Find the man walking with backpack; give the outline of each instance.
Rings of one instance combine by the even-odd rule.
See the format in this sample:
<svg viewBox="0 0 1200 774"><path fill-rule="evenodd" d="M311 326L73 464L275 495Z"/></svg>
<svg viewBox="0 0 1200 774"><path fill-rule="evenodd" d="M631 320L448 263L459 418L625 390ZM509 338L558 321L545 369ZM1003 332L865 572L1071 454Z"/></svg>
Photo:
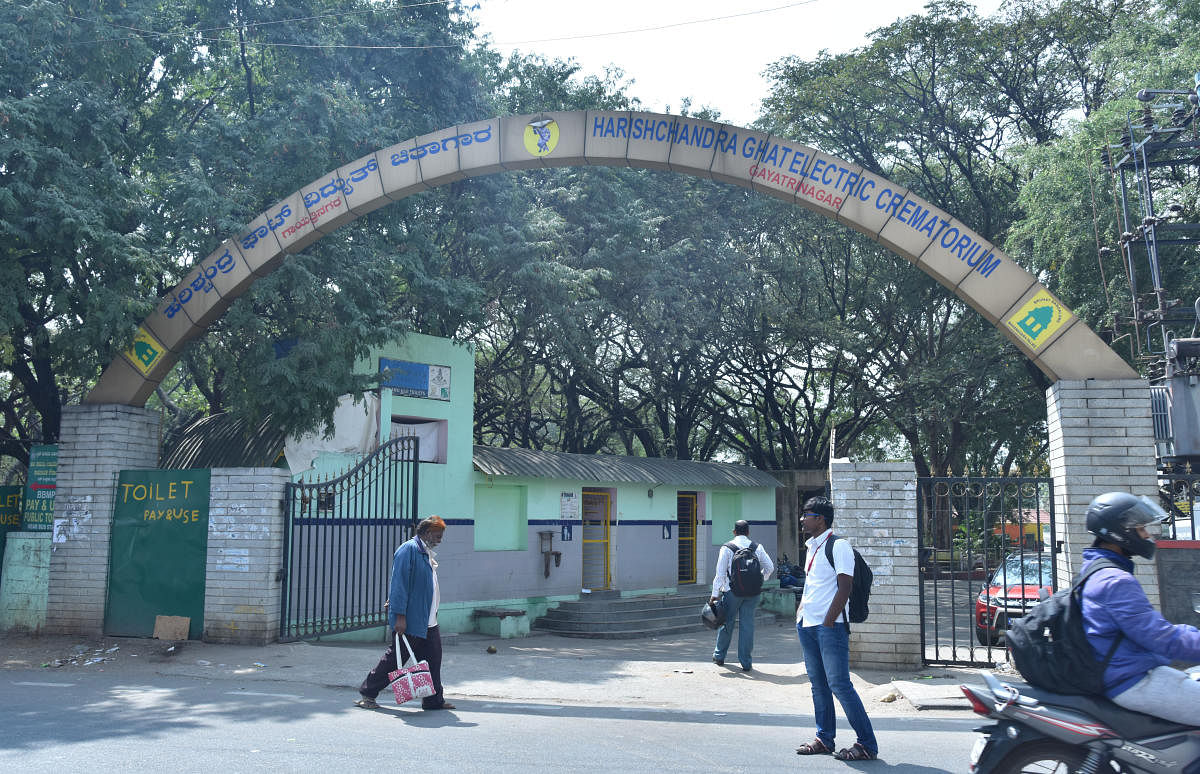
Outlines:
<svg viewBox="0 0 1200 774"><path fill-rule="evenodd" d="M813 497L804 502L800 527L806 537L805 584L801 602L797 612L797 627L813 697L817 737L795 750L800 755L832 754L840 760L874 760L878 754L878 744L864 706L850 680L849 667L849 625L847 607L854 582L855 562L854 550L846 539L833 535L834 510L832 503L826 497ZM853 745L834 753L835 724L834 695L858 737Z"/></svg>
<svg viewBox="0 0 1200 774"><path fill-rule="evenodd" d="M749 522L738 519L733 528L733 539L721 547L718 556L710 603L719 603L724 614L724 624L719 628L712 660L718 665L723 665L732 637L734 624L738 623L738 658L743 671L751 671L754 634L754 616L763 583L774 572L774 563L762 546L749 539Z"/></svg>

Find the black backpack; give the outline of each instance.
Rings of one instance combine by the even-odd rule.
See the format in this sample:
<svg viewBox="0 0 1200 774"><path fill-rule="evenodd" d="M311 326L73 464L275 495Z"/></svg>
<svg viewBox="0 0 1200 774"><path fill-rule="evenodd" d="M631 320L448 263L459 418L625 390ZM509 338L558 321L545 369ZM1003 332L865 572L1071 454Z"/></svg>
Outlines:
<svg viewBox="0 0 1200 774"><path fill-rule="evenodd" d="M757 544L751 541L748 547L741 548L735 542L731 541L725 544L733 553L729 574L730 589L733 594L740 597L748 597L758 595L761 591L763 584L763 578L761 564L756 556Z"/></svg>
<svg viewBox="0 0 1200 774"><path fill-rule="evenodd" d="M867 620L869 613L868 603L873 581L873 572L857 549L852 548L854 556L854 565L853 578L850 596L844 616L848 618L847 624L851 623L860 623ZM836 540L845 539L832 534L826 541L825 548L826 557L831 567L835 567L833 556L833 545Z"/></svg>
<svg viewBox="0 0 1200 774"><path fill-rule="evenodd" d="M1084 695L1099 695L1104 693L1104 673L1124 633L1119 633L1103 661L1098 660L1084 630L1081 600L1084 583L1093 573L1105 568L1122 569L1106 559L1098 559L1076 578L1069 589L1060 590L1035 606L1022 617L1012 622L1006 634L1007 646L1015 666L1023 678L1031 685L1061 694Z"/></svg>

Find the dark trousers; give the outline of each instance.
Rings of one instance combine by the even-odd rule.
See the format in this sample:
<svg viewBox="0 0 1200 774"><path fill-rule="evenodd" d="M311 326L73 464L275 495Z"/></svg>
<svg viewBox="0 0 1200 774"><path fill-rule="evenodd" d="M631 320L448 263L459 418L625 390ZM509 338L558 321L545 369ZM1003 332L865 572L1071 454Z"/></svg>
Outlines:
<svg viewBox="0 0 1200 774"><path fill-rule="evenodd" d="M406 636L412 648L414 659L427 661L435 690L435 695L422 699L422 709L438 709L445 703L440 673L442 658L442 645L438 626L429 627L425 638L416 637L410 634ZM392 641L378 663L369 673L362 683L359 690L360 694L367 697L376 698L382 690L390 684L388 674L398 668L394 632ZM407 660L409 654L400 640L401 662Z"/></svg>

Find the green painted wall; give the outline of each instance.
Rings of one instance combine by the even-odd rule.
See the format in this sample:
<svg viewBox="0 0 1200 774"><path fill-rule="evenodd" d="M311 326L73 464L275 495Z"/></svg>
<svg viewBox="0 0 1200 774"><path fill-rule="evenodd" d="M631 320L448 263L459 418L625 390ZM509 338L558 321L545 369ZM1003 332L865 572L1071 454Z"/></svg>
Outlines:
<svg viewBox="0 0 1200 774"><path fill-rule="evenodd" d="M483 528L484 514L478 507L482 493L503 487L519 486L524 488L527 519L532 520L561 519L560 496L562 492L573 492L580 496L584 487L614 490L612 518L621 521L674 521L676 517L676 494L681 491L701 492L699 515L700 520L713 520L714 546L725 543L735 521L742 518L754 521L775 521L775 490L767 487L717 491L693 486L659 485L652 487L642 484L615 484L611 482L583 482L575 480L510 477L496 478L474 471L477 508L477 529Z"/></svg>
<svg viewBox="0 0 1200 774"><path fill-rule="evenodd" d="M10 532L8 538L0 571L3 582L0 586L0 630L38 634L45 627L48 598L50 556L52 545L50 532Z"/></svg>
<svg viewBox="0 0 1200 774"><path fill-rule="evenodd" d="M357 365L355 369L365 373L377 373L380 357L451 367L450 401L446 401L393 395L389 389L382 390L380 411L381 441L387 439L392 415L447 421L447 463L421 463L419 472L418 513L421 518L434 514L450 519L470 518L474 510L474 493L472 483L473 455L474 361L473 347L416 333L408 335L399 345L389 345L373 350L368 358Z"/></svg>
<svg viewBox="0 0 1200 774"><path fill-rule="evenodd" d="M502 485L488 486L476 484L473 514L475 518L474 547L476 551L526 550L527 546L528 524L526 494L526 486Z"/></svg>
<svg viewBox="0 0 1200 774"><path fill-rule="evenodd" d="M736 492L719 491L712 494L709 516L712 523L711 536L713 545L720 545L729 541L735 521L743 518L743 499Z"/></svg>
<svg viewBox="0 0 1200 774"><path fill-rule="evenodd" d="M394 395L390 389L381 389L379 441L386 441L390 434L392 416L413 417L446 422L447 442L445 463L421 463L418 475L418 518L435 514L448 519L472 518L475 506L472 475L473 463L473 443L474 355L471 347L420 334L409 334L402 342L373 349L369 356L356 364L356 373L378 373L380 357L449 367L451 371L450 401ZM361 455L324 452L313 461L313 471L305 474L305 480L312 481L340 476L363 459Z"/></svg>

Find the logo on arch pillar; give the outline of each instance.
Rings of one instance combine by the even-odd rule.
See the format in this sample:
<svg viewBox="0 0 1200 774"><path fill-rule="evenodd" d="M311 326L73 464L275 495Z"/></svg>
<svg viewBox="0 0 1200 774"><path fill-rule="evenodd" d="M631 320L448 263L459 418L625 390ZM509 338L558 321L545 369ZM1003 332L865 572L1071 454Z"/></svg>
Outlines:
<svg viewBox="0 0 1200 774"><path fill-rule="evenodd" d="M1030 349L1036 351L1048 341L1054 333L1070 319L1071 311L1043 288L1037 292L1031 298L1006 320L1007 327Z"/></svg>
<svg viewBox="0 0 1200 774"><path fill-rule="evenodd" d="M147 376L165 353L165 349L144 327L139 327L132 344L124 353L127 358L143 376Z"/></svg>
<svg viewBox="0 0 1200 774"><path fill-rule="evenodd" d="M555 119L538 119L527 124L524 131L523 141L526 149L530 154L536 157L544 157L554 151L559 139L559 127Z"/></svg>

